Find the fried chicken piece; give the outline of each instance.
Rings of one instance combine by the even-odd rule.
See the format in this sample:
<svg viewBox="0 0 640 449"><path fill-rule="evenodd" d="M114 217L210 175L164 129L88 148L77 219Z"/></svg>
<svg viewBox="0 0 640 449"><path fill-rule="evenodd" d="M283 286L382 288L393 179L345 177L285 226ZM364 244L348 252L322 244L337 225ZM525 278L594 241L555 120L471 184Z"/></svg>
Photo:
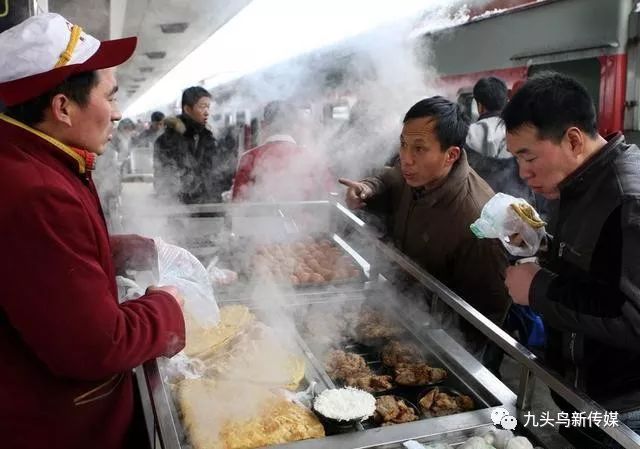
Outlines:
<svg viewBox="0 0 640 449"><path fill-rule="evenodd" d="M422 357L419 348L415 345L411 343L404 343L397 341L392 341L383 348L382 353L382 360L385 366L394 367L400 364L416 363L421 361Z"/></svg>
<svg viewBox="0 0 640 449"><path fill-rule="evenodd" d="M376 410L375 419L378 423L382 423L383 426L414 421L418 419L413 408L407 405L404 400L395 397L391 395L386 395L376 398Z"/></svg>
<svg viewBox="0 0 640 449"><path fill-rule="evenodd" d="M394 396L388 395L387 395L376 398L376 411L384 421L388 421L394 418L399 412L398 402L396 401Z"/></svg>
<svg viewBox="0 0 640 449"><path fill-rule="evenodd" d="M418 419L415 412L413 407L408 406L402 399L398 401L399 412L394 421L396 423L401 423L414 421Z"/></svg>
<svg viewBox="0 0 640 449"><path fill-rule="evenodd" d="M448 376L448 372L442 368L438 368L432 367L430 372L431 378L431 383L439 382L443 380Z"/></svg>
<svg viewBox="0 0 640 449"><path fill-rule="evenodd" d="M458 409L458 404L455 396L452 396L445 393L438 393L434 399L434 403L431 409L435 411L442 410L447 410L454 411Z"/></svg>
<svg viewBox="0 0 640 449"><path fill-rule="evenodd" d="M398 384L407 386L416 385L423 385L431 382L431 367L423 363L418 364L401 364L396 366L394 370L395 374L395 380Z"/></svg>
<svg viewBox="0 0 640 449"><path fill-rule="evenodd" d="M397 335L401 332L401 329L384 316L383 314L377 311L369 309L363 309L361 313L361 317L356 328L356 335L362 340L369 340L383 338L391 338Z"/></svg>
<svg viewBox="0 0 640 449"><path fill-rule="evenodd" d="M424 412L432 416L443 416L462 412L472 410L475 406L472 398L466 395L451 395L442 392L437 388L435 388L430 391L420 400L419 404Z"/></svg>
<svg viewBox="0 0 640 449"><path fill-rule="evenodd" d="M406 386L414 386L425 385L441 381L442 380L447 377L447 371L440 368L434 368L423 362L419 363L406 363L395 366L395 380L398 384Z"/></svg>
<svg viewBox="0 0 640 449"><path fill-rule="evenodd" d="M430 390L427 394L420 399L419 404L422 409L426 411L430 410L433 405L436 395L437 393L438 395L439 389L437 388L433 388L435 389Z"/></svg>
<svg viewBox="0 0 640 449"><path fill-rule="evenodd" d="M344 383L348 386L360 389L372 393L384 391L393 388L392 377L388 375L378 375L372 374L355 378L347 378Z"/></svg>
<svg viewBox="0 0 640 449"><path fill-rule="evenodd" d="M361 389L368 392L378 392L388 390L393 387L392 380L392 376L386 375L377 375L373 373L362 356L340 350L334 350L329 353L326 365L326 371L333 380L340 380L344 381L345 385Z"/></svg>
<svg viewBox="0 0 640 449"><path fill-rule="evenodd" d="M463 411L467 411L472 410L475 406L474 402L472 398L466 395L461 395L456 398L456 401L459 408Z"/></svg>
<svg viewBox="0 0 640 449"><path fill-rule="evenodd" d="M334 350L329 353L326 364L326 370L330 377L335 380L345 380L351 378L357 378L366 376L372 374L364 359L360 356L356 354L350 353L340 350Z"/></svg>

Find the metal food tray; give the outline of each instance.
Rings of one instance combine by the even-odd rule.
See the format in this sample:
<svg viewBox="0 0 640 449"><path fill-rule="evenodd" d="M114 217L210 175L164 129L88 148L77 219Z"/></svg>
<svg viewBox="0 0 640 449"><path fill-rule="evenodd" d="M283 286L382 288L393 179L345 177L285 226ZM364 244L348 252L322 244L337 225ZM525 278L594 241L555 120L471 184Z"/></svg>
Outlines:
<svg viewBox="0 0 640 449"><path fill-rule="evenodd" d="M183 427L179 407L174 395L173 386L165 381L166 375L164 364L156 359L148 362L143 365L144 370L138 370L137 374L140 382L142 375L150 391L148 400L154 411L154 416L162 436L161 446L165 449L192 449L187 433ZM320 392L331 386L325 373L318 371L319 364L313 356L297 333L295 336L296 344L305 360L305 375L300 385L296 391L303 391L314 382L316 386L316 391ZM257 310L257 317L260 322L260 312Z"/></svg>
<svg viewBox="0 0 640 449"><path fill-rule="evenodd" d="M441 330L433 330L425 334L426 340L415 338L422 348L440 348L431 352L448 370L451 376L461 379L456 384L461 389L471 392L483 407L477 410L442 417L423 419L417 421L385 427L366 428L360 424L351 432L331 435L320 439L306 440L271 446L273 448L318 448L336 447L367 448L410 439L423 439L432 436L444 437L450 433L461 432L465 435L471 435L473 430L491 425L490 414L493 406L513 404L515 396L464 350ZM163 368L155 360L145 364L145 376L151 391L152 401L165 449L191 448L181 423L179 412L172 398L171 387L163 381ZM335 384L330 379L317 355L301 335L296 334L295 338L305 358L305 383L317 382L319 392L326 388L335 388ZM483 385L476 381L465 367L469 367L479 373L493 377L493 384ZM295 315L308 305L296 305L294 311ZM260 320L260 309L254 309ZM448 359L444 359L441 354L450 355ZM331 306L327 302L320 306ZM414 330L408 330L415 336Z"/></svg>
<svg viewBox="0 0 640 449"><path fill-rule="evenodd" d="M247 298L253 288L260 284L260 280L251 276L248 258L243 260L236 255L242 252L239 248L249 248L253 246L251 239L244 238L238 240L220 256L223 266L237 272L238 280L232 284L223 286L219 285L214 286L214 291L221 302L240 301ZM340 242L336 241L335 236L326 234L300 236L299 238L311 237L315 240L327 239L331 241L335 247L341 250L344 256L348 256L357 265L359 276L346 279L312 283L307 283L294 285L286 283L280 283L269 280L266 281L285 294L289 291L293 294L303 293L324 292L331 289L338 290L362 289L368 278L360 262Z"/></svg>
<svg viewBox="0 0 640 449"><path fill-rule="evenodd" d="M449 416L457 416L489 409L493 407L514 405L515 395L443 330L429 328L419 329L406 319L402 319L402 311L395 307L388 305L383 310L386 316L403 331L401 339L417 346L421 351L425 359L435 366L447 369L448 377L432 386L443 386L453 388L472 397L475 404L475 410ZM347 302L336 301L294 306L300 333L312 352L315 360L324 360L322 344L317 344L307 333L303 325L303 317L310 308L326 312L330 314L332 309L346 304L359 306L368 304L367 297L374 299L378 292L369 291L359 299L352 299ZM409 387L399 386L387 392L405 398L417 406L417 396L431 386L423 386ZM364 357L369 364L378 362L381 349L361 344L358 349L367 351ZM437 418L425 418L417 421L441 419ZM388 393L374 393L374 397ZM396 424L390 427L403 426L407 424ZM478 374L482 374L482 380L478 380ZM324 365L318 368L324 371Z"/></svg>
<svg viewBox="0 0 640 449"><path fill-rule="evenodd" d="M422 441L438 441L449 440L451 435L457 435L461 442L473 435L478 429L489 428L492 424L490 417L493 407L492 407L446 416L419 420L407 423L391 425L392 426L366 428L361 426L351 432L332 435L321 439L307 440L275 446L273 448L310 449L318 449L330 447L359 449L379 447L400 447L400 443L410 439ZM512 393L508 392L512 395L511 399L515 399ZM506 405L507 410L512 408ZM451 344L451 340L445 344Z"/></svg>

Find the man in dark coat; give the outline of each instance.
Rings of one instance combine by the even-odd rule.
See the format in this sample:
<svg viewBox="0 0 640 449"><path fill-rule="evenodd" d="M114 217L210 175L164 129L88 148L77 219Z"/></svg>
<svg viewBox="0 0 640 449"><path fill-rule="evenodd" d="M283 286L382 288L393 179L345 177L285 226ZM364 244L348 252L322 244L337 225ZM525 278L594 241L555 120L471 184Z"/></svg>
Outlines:
<svg viewBox="0 0 640 449"><path fill-rule="evenodd" d="M478 218L484 205L493 195L491 188L469 167L465 153L462 149L467 132L468 124L459 106L441 97L432 97L416 103L406 114L400 141L400 163L394 167L385 167L381 174L358 182L343 179L339 181L349 187L346 196L347 205L353 209L364 207L385 212L388 217L390 233L396 246L495 323L501 325L511 302L503 283L503 273L508 261L500 242L475 239L468 226Z"/></svg>
<svg viewBox="0 0 640 449"><path fill-rule="evenodd" d="M619 412L619 418L637 432L640 428L640 256L640 151L637 146L626 144L621 133L604 139L597 131L595 107L585 88L573 79L556 73L546 73L529 80L515 95L502 114L506 126L508 150L517 157L521 175L532 189L550 199L559 201L557 213L551 223L552 245L541 265L530 263L509 267L505 282L515 302L530 306L543 317L547 332L546 363L563 375L570 384L586 393L609 410ZM620 446L605 435L586 428L563 429L577 448L616 448ZM574 410L564 401L556 399L561 408L570 413Z"/></svg>
<svg viewBox="0 0 640 449"><path fill-rule="evenodd" d="M165 132L155 141L154 156L154 186L157 194L176 198L185 204L200 203L221 203L221 194L230 189L235 171L236 155L219 145L207 125L211 103L211 94L199 85L184 90L182 97L182 112L179 116L165 119Z"/></svg>

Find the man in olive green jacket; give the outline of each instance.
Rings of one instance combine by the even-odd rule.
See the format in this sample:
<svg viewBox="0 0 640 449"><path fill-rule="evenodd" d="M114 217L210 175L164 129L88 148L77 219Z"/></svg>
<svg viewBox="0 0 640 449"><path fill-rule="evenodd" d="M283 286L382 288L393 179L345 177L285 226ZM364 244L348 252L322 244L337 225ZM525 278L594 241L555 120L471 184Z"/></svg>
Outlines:
<svg viewBox="0 0 640 449"><path fill-rule="evenodd" d="M388 216L390 233L397 248L410 257L496 324L502 325L511 302L504 285L504 273L508 264L505 252L498 241L486 239L481 240L474 237L468 226L479 217L484 204L495 194L486 183L469 165L463 148L468 128L468 123L457 105L441 97L432 97L418 102L406 114L402 131L399 163L394 167L386 167L379 175L356 182L344 179L339 181L348 187L346 198L347 205L353 209L363 208L384 212Z"/></svg>

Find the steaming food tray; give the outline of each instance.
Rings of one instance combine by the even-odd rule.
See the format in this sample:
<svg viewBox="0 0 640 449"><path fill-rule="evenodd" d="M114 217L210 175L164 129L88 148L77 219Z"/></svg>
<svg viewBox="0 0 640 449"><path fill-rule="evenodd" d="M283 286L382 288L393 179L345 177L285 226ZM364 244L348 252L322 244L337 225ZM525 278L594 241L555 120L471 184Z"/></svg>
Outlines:
<svg viewBox="0 0 640 449"><path fill-rule="evenodd" d="M232 205L198 205L189 211L189 216L213 213L224 218L235 243L255 236L262 242L287 223L277 214L292 218L298 208L316 220L295 234L329 237L362 267L364 282L290 289L279 294L286 299L275 304L260 301L250 292L264 293L265 285L247 283L248 279L240 279L236 290L216 289L216 297L221 304L245 304L257 313L283 313L295 317L294 339L305 359L304 386L316 382L318 390L339 386L344 381L328 374L326 363L327 350L334 349L355 352L375 374L394 375L383 365L382 350L387 341L359 341L353 338L328 345L315 335L309 335L305 319L312 312L329 315L345 308L371 306L383 312L393 326L401 330L402 341L417 346L421 357L435 367L447 370L447 378L432 385L421 385L413 389L392 388L374 395L396 395L417 408L425 390L433 387L468 396L473 400L473 409L437 417L420 416L418 420L381 427L378 423L365 422L347 429L324 429L327 436L276 446L291 449L362 448L400 448L402 442L411 439L423 442L446 442L455 446L492 424L491 413L497 407L506 408L513 416L530 406L534 375L579 410L604 413L603 409L579 394L543 367L531 353L477 312L467 303L394 248L380 240L362 221L343 206L331 200L283 204L259 204L239 207ZM523 368L517 396L492 374L453 338L449 330L407 310L412 298L404 297L405 291L398 279L409 279L417 282L434 314L446 309L472 324L516 361ZM164 382L165 374L160 362L153 360L136 370L150 441L163 449L189 448L189 444L172 397L171 386ZM628 448L637 447L635 435L623 426L605 430ZM241 263L233 247L229 246L228 253ZM291 232L281 232L285 240L291 237Z"/></svg>
<svg viewBox="0 0 640 449"><path fill-rule="evenodd" d="M470 435L473 429L491 425L490 415L491 409L513 400L513 394L494 378L489 382L479 382L468 369L489 373L441 329L413 329L409 321L401 319L401 311L389 307L377 310L389 317L389 323L398 330L397 337L418 347L423 355L432 363L448 370L447 381L402 388L395 387L389 391L377 392L374 396L392 395L415 406L419 401L419 396L425 391L435 387L466 394L473 398L474 404L473 410L439 417L428 417L418 409L418 419L411 422L384 426L372 419L352 426L342 427L324 423L326 438L304 440L272 447L310 448L343 447L375 447L395 441L438 435L443 438L446 433L457 432L461 435ZM347 340L334 342L327 346L317 335L310 333L306 325L314 314L322 313L328 317L337 315L347 310L356 311L367 307L368 301L378 302L370 294L353 296L341 302L318 302L314 304L298 304L280 312L253 309L256 315L282 313L293 318L297 328L293 338L304 356L306 365L304 381L299 388L305 388L314 382L317 394L326 388L332 388L342 385L328 374L326 368L326 350L340 348L348 350L358 350L375 370L379 369L381 348L375 344L382 343L384 339L362 343ZM168 436L173 446L167 440L165 447L190 448L180 417L179 409L172 399L171 386L159 380L164 378L163 367L155 362L151 362L145 369L148 378L156 378L157 388L165 393L152 395L167 398L166 403L156 404L155 414L165 417L163 427L171 429Z"/></svg>

